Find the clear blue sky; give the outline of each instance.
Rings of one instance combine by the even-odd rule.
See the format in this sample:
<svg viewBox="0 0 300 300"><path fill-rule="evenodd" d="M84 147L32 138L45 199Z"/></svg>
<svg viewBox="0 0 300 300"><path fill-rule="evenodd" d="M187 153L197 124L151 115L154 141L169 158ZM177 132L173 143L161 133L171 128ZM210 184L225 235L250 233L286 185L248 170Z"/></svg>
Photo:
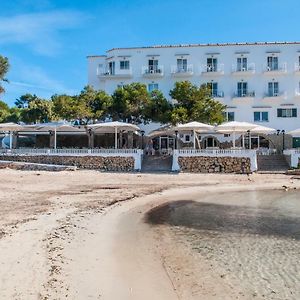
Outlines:
<svg viewBox="0 0 300 300"><path fill-rule="evenodd" d="M46 98L55 93L78 93L87 82L87 68L86 55L103 54L107 50L114 47L143 46L161 44L196 43L274 41L300 41L299 22L300 0L254 0L250 1L242 0L238 1L230 0L153 0L149 1L129 0L16 0L12 1L1 1L0 18L0 54L9 57L11 67L8 77L10 84L6 85L7 93L0 95L1 99L12 105L19 96L28 92Z"/></svg>

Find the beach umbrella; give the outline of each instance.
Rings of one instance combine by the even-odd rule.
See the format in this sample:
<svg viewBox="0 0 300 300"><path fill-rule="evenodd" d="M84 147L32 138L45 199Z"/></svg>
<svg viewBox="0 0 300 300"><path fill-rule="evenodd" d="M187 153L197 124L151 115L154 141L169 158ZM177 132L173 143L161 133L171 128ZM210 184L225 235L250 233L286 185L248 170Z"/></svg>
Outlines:
<svg viewBox="0 0 300 300"><path fill-rule="evenodd" d="M300 137L300 128L298 129L296 129L288 132L286 133L295 137Z"/></svg>
<svg viewBox="0 0 300 300"><path fill-rule="evenodd" d="M121 122L117 121L113 121L113 122L100 123L88 125L87 126L88 129L91 129L97 132L109 133L114 132L115 136L115 149L119 148L118 147L117 136L118 132L140 131L140 128L136 125L128 123Z"/></svg>
<svg viewBox="0 0 300 300"><path fill-rule="evenodd" d="M236 133L244 134L245 133L248 131L250 131L256 127L259 127L255 124L246 122L230 121L232 122L227 122L217 126L216 129L217 132L221 133L230 134L232 133L233 137L233 148L235 148L235 145Z"/></svg>
<svg viewBox="0 0 300 300"><path fill-rule="evenodd" d="M250 130L251 133L262 134L271 134L276 132L277 131L276 129L263 126L258 126Z"/></svg>
<svg viewBox="0 0 300 300"><path fill-rule="evenodd" d="M193 142L194 150L196 147L196 132L198 133L202 132L203 133L211 132L214 131L214 126L199 122L194 121L192 122L187 123L183 124L180 124L173 128L173 130L177 130L180 132L188 131L192 131L193 133Z"/></svg>

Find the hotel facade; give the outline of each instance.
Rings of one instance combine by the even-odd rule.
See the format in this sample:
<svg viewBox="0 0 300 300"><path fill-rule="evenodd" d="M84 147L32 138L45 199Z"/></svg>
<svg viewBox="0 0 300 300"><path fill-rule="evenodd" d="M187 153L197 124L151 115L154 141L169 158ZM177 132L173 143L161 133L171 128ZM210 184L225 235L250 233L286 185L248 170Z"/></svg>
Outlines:
<svg viewBox="0 0 300 300"><path fill-rule="evenodd" d="M243 121L255 123L281 130L289 131L300 127L300 42L270 42L266 43L203 44L195 45L180 45L122 48L115 48L107 51L107 55L98 55L88 56L88 83L96 89L100 89L112 94L117 87L134 82L140 82L146 85L149 91L160 89L171 102L169 92L174 86L175 82L187 80L197 85L210 84L212 88L212 96L219 101L227 106L226 117L228 121Z"/></svg>

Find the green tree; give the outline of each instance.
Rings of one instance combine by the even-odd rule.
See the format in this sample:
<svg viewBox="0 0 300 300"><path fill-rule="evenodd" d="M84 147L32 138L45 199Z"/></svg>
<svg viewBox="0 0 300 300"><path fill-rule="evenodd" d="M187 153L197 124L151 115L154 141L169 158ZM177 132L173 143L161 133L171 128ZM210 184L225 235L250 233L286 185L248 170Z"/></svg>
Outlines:
<svg viewBox="0 0 300 300"><path fill-rule="evenodd" d="M51 101L38 98L38 99L31 101L30 102L28 107L21 110L21 119L26 123L43 123L52 121L53 117L52 111L53 105Z"/></svg>
<svg viewBox="0 0 300 300"><path fill-rule="evenodd" d="M89 104L93 117L94 120L105 120L105 118L109 117L109 113L111 109L112 103L112 97L109 95L104 91L101 90L96 92L95 97L91 100Z"/></svg>
<svg viewBox="0 0 300 300"><path fill-rule="evenodd" d="M170 122L172 109L172 105L164 96L162 92L158 90L155 90L150 93L150 100L147 107L145 109L145 117L147 121L160 122L158 123L165 124L169 122Z"/></svg>
<svg viewBox="0 0 300 300"><path fill-rule="evenodd" d="M6 122L7 119L10 113L10 110L8 105L4 102L0 100L0 123Z"/></svg>
<svg viewBox="0 0 300 300"><path fill-rule="evenodd" d="M58 95L56 94L51 97L51 100L53 104L53 116L55 119L62 120L72 121L76 118L76 114L74 112L75 108L74 107L75 105L73 97L68 95L62 94L64 95Z"/></svg>
<svg viewBox="0 0 300 300"><path fill-rule="evenodd" d="M8 58L0 55L0 94L4 92L4 89L2 85L1 84L2 82L6 82L8 81L5 77L9 69L9 65Z"/></svg>
<svg viewBox="0 0 300 300"><path fill-rule="evenodd" d="M31 102L39 99L38 98L34 93L33 95L28 93L26 94L19 97L21 98L17 99L16 98L15 105L19 108L25 108L29 107L30 103Z"/></svg>
<svg viewBox="0 0 300 300"><path fill-rule="evenodd" d="M224 114L226 106L212 98L211 93L211 87L207 85L202 85L198 87L187 80L182 82L176 82L174 89L170 90L170 95L175 101L175 107L171 115L171 121L173 124L193 121L197 121L212 124L218 124L224 121Z"/></svg>
<svg viewBox="0 0 300 300"><path fill-rule="evenodd" d="M110 108L110 113L111 117L115 120L119 120L126 121L137 124L143 123L147 122L145 112L146 114L146 109L149 105L150 100L150 96L147 90L146 85L139 83L132 83L116 89L112 96L112 104Z"/></svg>

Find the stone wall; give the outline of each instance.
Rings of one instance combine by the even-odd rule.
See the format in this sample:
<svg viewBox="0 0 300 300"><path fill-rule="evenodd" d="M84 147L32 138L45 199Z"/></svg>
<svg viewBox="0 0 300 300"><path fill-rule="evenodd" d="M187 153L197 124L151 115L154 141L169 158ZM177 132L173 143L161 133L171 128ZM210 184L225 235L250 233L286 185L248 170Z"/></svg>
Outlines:
<svg viewBox="0 0 300 300"><path fill-rule="evenodd" d="M59 165L74 166L85 169L93 169L105 171L124 171L126 172L134 170L134 157L128 157L110 156L106 157L98 156L69 156L47 155L31 155L33 156L25 155L4 155L0 155L0 160L11 161L26 162L42 164L48 164Z"/></svg>
<svg viewBox="0 0 300 300"><path fill-rule="evenodd" d="M180 170L184 172L203 173L251 173L251 165L250 158L236 157L213 157L195 156L183 157L183 156L178 158L178 162L180 167Z"/></svg>

